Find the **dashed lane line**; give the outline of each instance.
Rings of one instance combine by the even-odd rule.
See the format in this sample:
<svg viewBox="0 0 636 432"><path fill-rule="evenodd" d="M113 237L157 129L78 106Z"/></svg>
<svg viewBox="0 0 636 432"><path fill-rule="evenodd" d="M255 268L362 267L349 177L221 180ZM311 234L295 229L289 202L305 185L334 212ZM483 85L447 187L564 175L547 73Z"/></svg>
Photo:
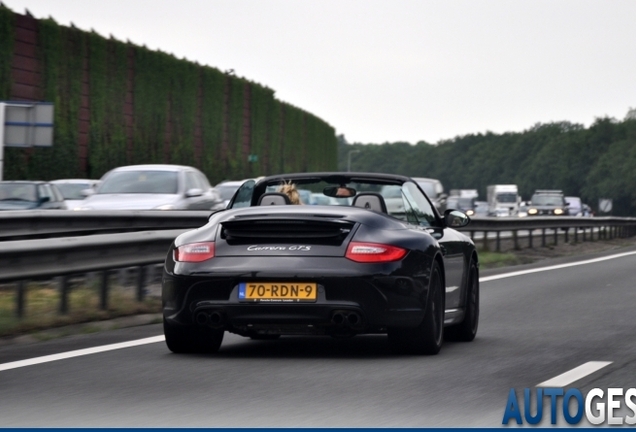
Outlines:
<svg viewBox="0 0 636 432"><path fill-rule="evenodd" d="M590 361L562 374L536 385L539 387L543 387L558 388L565 387L587 376L592 374L601 369L611 364L611 361Z"/></svg>
<svg viewBox="0 0 636 432"><path fill-rule="evenodd" d="M590 264L620 258L627 256L636 255L636 251L632 251L598 258L575 262L532 269L518 271L479 278L479 282L486 282L501 279L518 276L547 271L560 269L577 266Z"/></svg>
<svg viewBox="0 0 636 432"><path fill-rule="evenodd" d="M56 354L44 356L23 360L0 364L0 371L4 371L34 365L83 356L110 351L161 342L165 341L165 337L162 335L142 339L84 349L77 350Z"/></svg>

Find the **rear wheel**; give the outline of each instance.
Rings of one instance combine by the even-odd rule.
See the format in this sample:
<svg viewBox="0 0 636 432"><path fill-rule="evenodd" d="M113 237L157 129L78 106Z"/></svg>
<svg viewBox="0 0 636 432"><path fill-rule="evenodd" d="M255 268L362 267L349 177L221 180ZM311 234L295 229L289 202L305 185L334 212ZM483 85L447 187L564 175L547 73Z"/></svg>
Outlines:
<svg viewBox="0 0 636 432"><path fill-rule="evenodd" d="M414 328L389 328L388 332L389 342L392 350L397 353L404 354L421 354L436 355L440 350L443 342L444 322L444 293L441 272L439 265L435 261L431 274L431 278L429 286L429 296L425 315L421 324Z"/></svg>
<svg viewBox="0 0 636 432"><path fill-rule="evenodd" d="M469 276L467 288L467 292L464 318L461 323L448 327L445 332L445 336L447 340L468 342L473 341L477 333L479 318L479 281L476 263L472 262L469 268Z"/></svg>
<svg viewBox="0 0 636 432"><path fill-rule="evenodd" d="M223 338L225 332L221 329L213 329L206 327L196 326L178 326L170 324L164 318L163 323L166 343L171 352L178 353L213 353L217 352L221 345Z"/></svg>

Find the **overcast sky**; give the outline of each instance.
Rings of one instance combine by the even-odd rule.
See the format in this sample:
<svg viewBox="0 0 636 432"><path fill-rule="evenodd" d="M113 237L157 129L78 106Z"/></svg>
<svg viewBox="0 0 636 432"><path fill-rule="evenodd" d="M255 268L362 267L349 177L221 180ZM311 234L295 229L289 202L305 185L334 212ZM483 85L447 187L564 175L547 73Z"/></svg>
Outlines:
<svg viewBox="0 0 636 432"><path fill-rule="evenodd" d="M521 131L539 122L570 121L588 126L598 117L609 116L622 120L630 107L636 107L636 1L632 0L429 0L1 0L14 11L23 14L26 7L37 19L52 16L58 23L113 36L223 70L234 69L236 74L274 89L278 98L308 111L327 121L350 142L375 143L402 141L433 143L467 133Z"/></svg>

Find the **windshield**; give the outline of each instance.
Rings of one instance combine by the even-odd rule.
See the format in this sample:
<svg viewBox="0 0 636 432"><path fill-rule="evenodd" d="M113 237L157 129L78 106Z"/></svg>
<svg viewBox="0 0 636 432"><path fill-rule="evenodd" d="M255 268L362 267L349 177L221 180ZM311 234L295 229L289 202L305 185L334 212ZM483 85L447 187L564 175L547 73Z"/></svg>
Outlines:
<svg viewBox="0 0 636 432"><path fill-rule="evenodd" d="M37 192L35 184L21 183L0 183L0 200L7 201L13 200L20 201L30 201L34 202L37 201Z"/></svg>
<svg viewBox="0 0 636 432"><path fill-rule="evenodd" d="M65 200L81 200L86 197L80 192L83 190L90 189L91 186L87 183L56 183L55 185L61 193Z"/></svg>
<svg viewBox="0 0 636 432"><path fill-rule="evenodd" d="M473 209L474 205L474 199L472 198L466 198L462 197L458 199L458 204L461 210L462 209Z"/></svg>
<svg viewBox="0 0 636 432"><path fill-rule="evenodd" d="M503 203L515 203L517 200L517 194L513 193L501 193L497 194L497 201Z"/></svg>
<svg viewBox="0 0 636 432"><path fill-rule="evenodd" d="M396 186L393 185L389 186L383 186L381 192L381 193L385 199L388 198L402 198L402 190L401 186Z"/></svg>
<svg viewBox="0 0 636 432"><path fill-rule="evenodd" d="M534 195L531 200L532 205L539 206L563 206L563 197L556 195Z"/></svg>
<svg viewBox="0 0 636 432"><path fill-rule="evenodd" d="M159 194L177 194L178 190L178 172L168 171L120 171L111 173L102 183L97 192L99 194L110 194L119 193L124 194L128 193Z"/></svg>
<svg viewBox="0 0 636 432"><path fill-rule="evenodd" d="M300 200L301 205L355 206L385 214L421 226L430 226L437 223L437 216L432 205L418 188L415 183L408 181L400 185L397 180L385 179L350 178L335 176L310 176L304 178L295 175L293 179L273 179L267 183L259 183L254 189L254 195L251 200L244 199L235 201L230 208L237 208L249 205L265 205L260 202L265 193L286 193L292 203L295 199L295 192L309 192L309 198ZM337 197L343 188L353 195L345 197Z"/></svg>

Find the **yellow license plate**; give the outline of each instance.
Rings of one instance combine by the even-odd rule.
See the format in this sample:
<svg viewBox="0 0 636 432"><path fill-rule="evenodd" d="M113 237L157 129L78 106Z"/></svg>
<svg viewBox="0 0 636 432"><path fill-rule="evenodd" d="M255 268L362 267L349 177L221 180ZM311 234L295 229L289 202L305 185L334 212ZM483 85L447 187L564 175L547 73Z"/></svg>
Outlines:
<svg viewBox="0 0 636 432"><path fill-rule="evenodd" d="M271 302L315 302L317 298L317 287L316 283L265 283L261 282L247 283L244 282L239 284L238 296L239 300L246 301Z"/></svg>

